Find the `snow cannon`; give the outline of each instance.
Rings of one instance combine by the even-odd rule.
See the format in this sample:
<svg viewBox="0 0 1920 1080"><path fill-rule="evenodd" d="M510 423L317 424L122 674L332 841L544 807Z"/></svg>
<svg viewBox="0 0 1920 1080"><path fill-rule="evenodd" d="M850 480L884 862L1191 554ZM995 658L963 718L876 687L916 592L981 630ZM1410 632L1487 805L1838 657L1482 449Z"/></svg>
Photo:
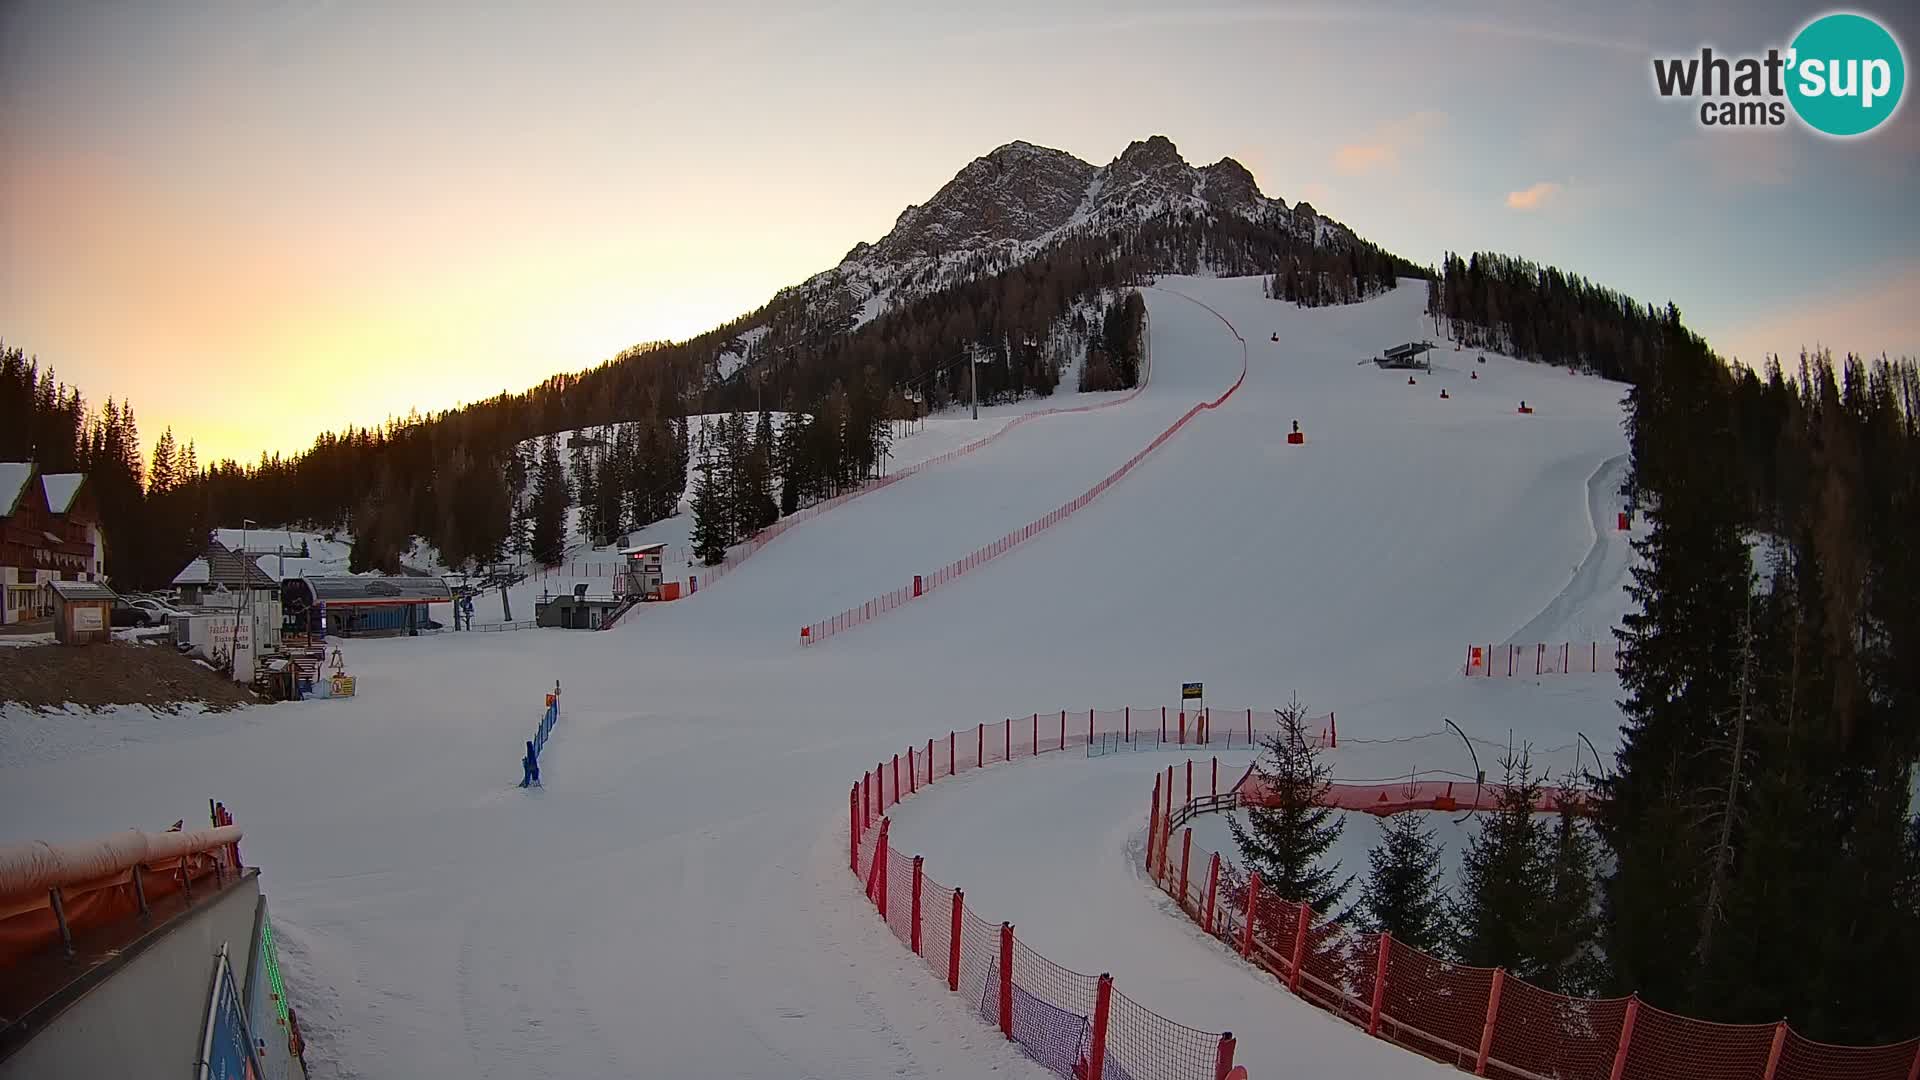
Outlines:
<svg viewBox="0 0 1920 1080"><path fill-rule="evenodd" d="M1478 375L1476 371L1470 373L1470 378L1477 381Z"/></svg>
<svg viewBox="0 0 1920 1080"><path fill-rule="evenodd" d="M1618 515L1618 527L1620 531L1628 531L1631 527L1631 513L1627 511L1621 511Z"/></svg>
<svg viewBox="0 0 1920 1080"><path fill-rule="evenodd" d="M1530 415L1535 411L1522 399L1517 410L1519 414Z"/></svg>
<svg viewBox="0 0 1920 1080"><path fill-rule="evenodd" d="M1449 391L1445 388L1442 388L1439 395L1442 400L1446 400L1450 399Z"/></svg>
<svg viewBox="0 0 1920 1080"><path fill-rule="evenodd" d="M1277 332L1272 333L1270 340L1274 342L1278 342L1278 337Z"/></svg>
<svg viewBox="0 0 1920 1080"><path fill-rule="evenodd" d="M1304 434L1300 431L1298 421L1296 420L1292 422L1292 429L1287 437L1287 443L1291 445L1304 445Z"/></svg>
<svg viewBox="0 0 1920 1080"><path fill-rule="evenodd" d="M1416 385L1416 380L1411 374L1408 378L1408 385Z"/></svg>
<svg viewBox="0 0 1920 1080"><path fill-rule="evenodd" d="M1486 361L1484 355L1479 355L1477 358L1477 363L1484 365Z"/></svg>

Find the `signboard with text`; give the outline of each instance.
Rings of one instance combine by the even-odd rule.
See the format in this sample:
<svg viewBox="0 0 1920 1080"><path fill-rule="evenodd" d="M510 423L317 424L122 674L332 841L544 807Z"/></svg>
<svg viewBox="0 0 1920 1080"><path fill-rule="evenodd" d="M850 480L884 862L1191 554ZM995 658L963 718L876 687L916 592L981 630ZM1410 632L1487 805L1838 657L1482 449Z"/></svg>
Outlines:
<svg viewBox="0 0 1920 1080"><path fill-rule="evenodd" d="M1181 696L1183 701L1188 700L1199 700L1203 698L1203 684L1199 682L1185 682L1182 686Z"/></svg>
<svg viewBox="0 0 1920 1080"><path fill-rule="evenodd" d="M201 1080L260 1080L260 1072L238 987L224 945L218 957L213 990L209 1004L202 1050Z"/></svg>

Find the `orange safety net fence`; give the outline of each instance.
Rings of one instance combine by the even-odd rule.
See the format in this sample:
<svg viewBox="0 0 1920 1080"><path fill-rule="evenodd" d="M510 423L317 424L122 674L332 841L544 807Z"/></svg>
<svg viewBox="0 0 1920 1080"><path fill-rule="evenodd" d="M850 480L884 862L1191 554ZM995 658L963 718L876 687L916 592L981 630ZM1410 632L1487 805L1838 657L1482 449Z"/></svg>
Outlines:
<svg viewBox="0 0 1920 1080"><path fill-rule="evenodd" d="M1913 1080L1920 1076L1920 1038L1874 1047L1837 1046L1804 1039L1783 1023L1724 1025L1662 1011L1635 998L1587 999L1553 993L1493 969L1463 965L1434 956L1387 936L1320 920L1301 905L1264 896L1222 856L1222 876L1212 932L1301 997L1388 1041L1478 1075L1531 1080ZM1149 843L1149 875L1199 926L1207 927L1204 898L1196 902L1191 877L1185 891L1179 886L1178 863L1183 851L1189 866L1206 867L1216 855L1187 843ZM1238 799L1232 794L1157 805L1152 835L1162 839L1197 813L1233 808ZM1246 930L1250 902L1254 930Z"/></svg>

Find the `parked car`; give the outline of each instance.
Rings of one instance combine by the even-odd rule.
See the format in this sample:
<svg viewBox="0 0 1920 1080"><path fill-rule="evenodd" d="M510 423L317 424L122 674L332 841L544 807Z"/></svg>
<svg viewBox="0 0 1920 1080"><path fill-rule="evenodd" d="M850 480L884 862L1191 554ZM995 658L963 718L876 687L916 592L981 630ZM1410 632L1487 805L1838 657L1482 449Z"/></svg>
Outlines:
<svg viewBox="0 0 1920 1080"><path fill-rule="evenodd" d="M155 624L157 616L125 599L116 598L113 604L111 616L112 627L147 627Z"/></svg>
<svg viewBox="0 0 1920 1080"><path fill-rule="evenodd" d="M168 618L183 613L176 608L150 596L128 598L125 602L148 613L154 625L163 624Z"/></svg>

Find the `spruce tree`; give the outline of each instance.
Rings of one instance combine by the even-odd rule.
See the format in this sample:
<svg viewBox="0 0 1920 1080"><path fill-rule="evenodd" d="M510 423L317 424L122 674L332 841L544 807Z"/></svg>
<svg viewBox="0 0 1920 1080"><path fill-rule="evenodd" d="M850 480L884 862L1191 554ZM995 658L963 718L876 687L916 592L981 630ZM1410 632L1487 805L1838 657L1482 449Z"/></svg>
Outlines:
<svg viewBox="0 0 1920 1080"><path fill-rule="evenodd" d="M1532 772L1527 748L1503 757L1504 781L1495 808L1465 852L1459 888L1452 910L1457 958L1470 966L1506 968L1511 974L1533 981L1543 968L1539 955L1539 907L1551 888L1549 869L1543 858L1541 829L1534 819L1534 808L1542 786Z"/></svg>
<svg viewBox="0 0 1920 1080"><path fill-rule="evenodd" d="M1706 792L1727 787L1726 757L1701 752L1705 748L1732 745L1750 570L1724 368L1668 309L1662 359L1648 379L1629 391L1628 431L1632 465L1627 493L1652 523L1648 536L1637 541L1629 595L1639 607L1622 617L1620 679L1627 693L1617 766L1603 782L1597 828L1615 860L1603 886L1608 954L1617 992L1636 991L1664 1008L1691 1008L1701 924L1719 831L1697 810Z"/></svg>
<svg viewBox="0 0 1920 1080"><path fill-rule="evenodd" d="M797 512L806 480L803 471L802 451L808 419L804 414L790 411L775 441L774 468L780 484L779 511L783 516Z"/></svg>
<svg viewBox="0 0 1920 1080"><path fill-rule="evenodd" d="M1353 876L1339 877L1339 862L1323 865L1323 858L1338 840L1344 824L1338 811L1324 803L1331 786L1331 766L1323 762L1306 724L1305 710L1296 697L1285 708L1277 710L1280 730L1262 739L1262 752L1253 766L1269 805L1242 806L1241 815L1228 820L1245 868L1260 873L1262 894L1290 902L1306 901L1321 914L1331 914L1352 884Z"/></svg>
<svg viewBox="0 0 1920 1080"><path fill-rule="evenodd" d="M1596 993L1602 983L1603 962L1597 946L1600 931L1595 876L1595 848L1587 823L1578 816L1571 800L1562 800L1552 835L1543 837L1549 892L1538 913L1536 956L1540 964L1533 981L1544 989L1574 997Z"/></svg>
<svg viewBox="0 0 1920 1080"><path fill-rule="evenodd" d="M605 546L613 543L626 530L625 497L626 445L624 432L627 425L621 425L622 434L616 436L614 449L608 454L598 474L594 500L595 510L594 517L598 531L595 539L596 545Z"/></svg>
<svg viewBox="0 0 1920 1080"><path fill-rule="evenodd" d="M566 517L571 498L566 479L560 460L557 436L549 435L545 440L536 478L533 502L531 552L534 559L543 565L552 566L563 562L566 552Z"/></svg>
<svg viewBox="0 0 1920 1080"><path fill-rule="evenodd" d="M573 470L581 513L579 517L579 533L589 544L598 545L602 543L601 537L603 533L599 516L600 504L598 479L591 454L583 449L577 449L573 458Z"/></svg>
<svg viewBox="0 0 1920 1080"><path fill-rule="evenodd" d="M1361 887L1356 909L1370 930L1390 932L1397 941L1434 954L1449 940L1445 890L1442 884L1441 852L1434 833L1421 812L1405 811L1381 819L1381 841L1369 851L1369 873Z"/></svg>
<svg viewBox="0 0 1920 1080"><path fill-rule="evenodd" d="M697 471L692 502L693 525L690 539L694 554L705 566L713 566L723 561L731 539L728 527L728 512L723 485L715 476L715 469L710 459L701 463Z"/></svg>

